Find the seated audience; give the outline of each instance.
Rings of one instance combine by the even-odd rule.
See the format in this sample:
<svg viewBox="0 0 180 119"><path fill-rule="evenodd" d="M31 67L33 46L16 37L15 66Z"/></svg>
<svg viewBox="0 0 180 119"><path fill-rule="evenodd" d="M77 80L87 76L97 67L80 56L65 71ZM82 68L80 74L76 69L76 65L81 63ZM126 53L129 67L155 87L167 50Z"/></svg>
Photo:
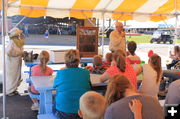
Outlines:
<svg viewBox="0 0 180 119"><path fill-rule="evenodd" d="M80 102L80 110L78 112L79 116L84 119L103 119L105 110L105 98L101 95L98 93L92 91L88 91L90 92L87 92L81 96L80 100L79 104Z"/></svg>
<svg viewBox="0 0 180 119"><path fill-rule="evenodd" d="M169 82L170 83L178 79L180 79L180 70L163 70L163 76L166 77L170 79Z"/></svg>
<svg viewBox="0 0 180 119"><path fill-rule="evenodd" d="M140 64L141 62L140 57L135 54L135 53L137 46L135 42L134 41L130 41L127 46L128 50L130 54L131 55L128 55L126 59L127 59L130 64Z"/></svg>
<svg viewBox="0 0 180 119"><path fill-rule="evenodd" d="M144 64L142 68L143 76L142 82L142 86L140 90L141 93L148 95L153 96L157 98L159 90L159 87L162 76L161 60L161 57L156 54L153 54L149 59L148 64Z"/></svg>
<svg viewBox="0 0 180 119"><path fill-rule="evenodd" d="M93 67L91 66L86 66L86 70L87 69L91 72L89 73L98 74L103 74L105 71L106 70L104 66L103 65L102 56L98 55L95 55L93 58Z"/></svg>
<svg viewBox="0 0 180 119"><path fill-rule="evenodd" d="M109 68L107 69L105 73L104 72L100 78L101 82L104 82L108 80L112 77L117 74L122 74L128 77L128 78L136 90L137 88L137 86L136 73L132 66L128 63L127 63L125 58L126 56L124 51L122 50L117 50L113 55L113 65Z"/></svg>
<svg viewBox="0 0 180 119"><path fill-rule="evenodd" d="M32 76L48 76L52 75L53 71L50 67L47 66L47 62L49 61L49 53L46 51L42 51L40 54L39 58L40 60L40 64L32 67ZM39 104L37 99L32 98L33 104L31 107L32 110L38 110L39 108ZM36 90L35 89L33 85L32 84L29 90L29 91L34 94L38 94L40 93Z"/></svg>
<svg viewBox="0 0 180 119"><path fill-rule="evenodd" d="M81 96L80 100L79 104L80 102L80 108L78 112L79 116L84 119L103 119L106 107L105 104L105 98L103 96L96 92L90 91L88 92L87 92ZM129 106L134 115L135 119L142 119L142 115L141 113L142 109L142 105L140 101L135 99L134 98L130 104L129 102Z"/></svg>
<svg viewBox="0 0 180 119"><path fill-rule="evenodd" d="M70 50L65 53L65 60L66 68L63 69L58 71L56 75L56 77L54 81L54 88L56 88L56 97L55 112L54 110L55 115L61 119L80 119L79 115L78 117L79 104L79 100L81 96L82 95L86 92L90 90L90 75L88 70L86 69L79 68L78 66L80 62L80 58L79 51L75 50Z"/></svg>
<svg viewBox="0 0 180 119"><path fill-rule="evenodd" d="M126 58L126 61L130 63L133 67L135 71L138 72L140 67L141 67L140 62L141 64L141 60L140 57L135 54L135 53L137 46L136 42L132 41L130 41L127 46L127 47L129 54ZM141 83L142 81L142 74L140 75L137 73L136 72L137 77L135 78L137 78L138 88Z"/></svg>
<svg viewBox="0 0 180 119"><path fill-rule="evenodd" d="M180 59L180 47L178 46L174 46L174 53L173 55L170 50L170 57L172 59L172 63L168 64L167 65L167 69L171 69L171 67L173 67Z"/></svg>
<svg viewBox="0 0 180 119"><path fill-rule="evenodd" d="M105 57L106 57L106 61L104 63L103 61L103 65L106 69L110 67L111 65L113 54L111 53L107 53Z"/></svg>
<svg viewBox="0 0 180 119"><path fill-rule="evenodd" d="M169 87L168 90L168 92L166 96L165 103L166 104L180 104L180 80L175 80L177 81L172 82Z"/></svg>
<svg viewBox="0 0 180 119"><path fill-rule="evenodd" d="M125 76L121 75L116 75L114 76L113 76L108 85L105 97L106 99L106 104L107 108L105 112L105 118L103 119L121 119L119 118L126 119L134 119L134 115L136 117L131 111L131 107L128 106L130 102L134 99L140 100L140 101L142 104L142 118L145 119L164 119L163 110L157 99L154 98L150 96L145 95L141 95L141 94L136 92L134 88L130 82Z"/></svg>

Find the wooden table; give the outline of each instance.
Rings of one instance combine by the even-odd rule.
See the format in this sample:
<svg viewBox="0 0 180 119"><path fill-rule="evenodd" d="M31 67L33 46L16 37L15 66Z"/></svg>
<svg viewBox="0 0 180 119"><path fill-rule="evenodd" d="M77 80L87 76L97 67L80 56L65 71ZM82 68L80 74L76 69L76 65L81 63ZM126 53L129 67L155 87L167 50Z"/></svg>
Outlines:
<svg viewBox="0 0 180 119"><path fill-rule="evenodd" d="M31 82L32 82L36 90L38 90L40 94L40 107L39 114L45 114L52 113L52 105L53 107L52 98L52 93L54 81L55 76L32 76L31 78ZM91 80L92 86L94 89L95 91L97 86L97 90L98 89L99 89L98 87L105 87L106 89L107 83L101 83L99 80L100 75L94 74L89 75L91 76Z"/></svg>

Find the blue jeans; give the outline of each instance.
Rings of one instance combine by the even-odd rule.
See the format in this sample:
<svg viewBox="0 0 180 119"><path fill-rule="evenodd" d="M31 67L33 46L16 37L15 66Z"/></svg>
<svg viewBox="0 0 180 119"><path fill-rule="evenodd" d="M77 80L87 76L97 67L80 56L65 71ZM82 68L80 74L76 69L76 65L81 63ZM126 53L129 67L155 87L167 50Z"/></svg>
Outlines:
<svg viewBox="0 0 180 119"><path fill-rule="evenodd" d="M60 119L81 119L83 118L80 118L78 114L76 113L67 113L57 110L54 108L53 111L54 115Z"/></svg>
<svg viewBox="0 0 180 119"><path fill-rule="evenodd" d="M166 77L170 78L170 82L172 82L178 79L180 79L180 75L178 74L180 71L180 70L164 70L163 72L163 76Z"/></svg>

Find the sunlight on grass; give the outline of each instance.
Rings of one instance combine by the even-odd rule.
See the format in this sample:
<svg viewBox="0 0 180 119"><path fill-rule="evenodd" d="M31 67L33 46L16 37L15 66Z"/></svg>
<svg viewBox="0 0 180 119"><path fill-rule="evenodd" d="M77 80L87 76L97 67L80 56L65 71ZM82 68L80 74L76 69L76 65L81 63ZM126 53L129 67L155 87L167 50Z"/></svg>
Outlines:
<svg viewBox="0 0 180 119"><path fill-rule="evenodd" d="M135 41L137 43L150 43L150 41L152 37L151 35L143 35L139 36L126 36L126 40L131 41Z"/></svg>
<svg viewBox="0 0 180 119"><path fill-rule="evenodd" d="M126 40L131 41L135 41L137 43L150 43L150 41L152 37L152 35L143 35L139 36L126 36ZM178 38L177 43L180 43L180 39L179 40ZM104 40L109 41L109 39L107 38ZM104 35L104 37L105 37L105 36ZM161 43L162 43L162 42L161 41Z"/></svg>
<svg viewBox="0 0 180 119"><path fill-rule="evenodd" d="M131 41L135 41L137 43L150 43L150 41L152 37L151 35L142 35L140 36L133 36L129 37L131 36L126 36L126 40ZM180 43L180 39L179 40L178 38L177 43Z"/></svg>

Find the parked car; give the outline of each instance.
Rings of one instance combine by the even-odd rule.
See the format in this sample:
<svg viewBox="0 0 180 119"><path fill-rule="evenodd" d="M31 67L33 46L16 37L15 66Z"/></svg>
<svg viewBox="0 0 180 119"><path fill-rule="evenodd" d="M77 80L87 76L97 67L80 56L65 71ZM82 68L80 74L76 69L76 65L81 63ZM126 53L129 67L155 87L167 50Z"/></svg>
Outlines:
<svg viewBox="0 0 180 119"><path fill-rule="evenodd" d="M159 44L161 42L165 43L164 44L168 42L171 44L173 43L173 42L170 30L158 30L154 32L151 41L150 39L150 43L157 42Z"/></svg>

